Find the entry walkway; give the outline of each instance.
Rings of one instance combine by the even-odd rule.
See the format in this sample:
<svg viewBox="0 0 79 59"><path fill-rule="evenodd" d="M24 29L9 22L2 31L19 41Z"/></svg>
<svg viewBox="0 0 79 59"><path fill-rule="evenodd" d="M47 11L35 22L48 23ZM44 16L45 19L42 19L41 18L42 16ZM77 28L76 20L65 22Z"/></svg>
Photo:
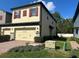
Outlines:
<svg viewBox="0 0 79 59"><path fill-rule="evenodd" d="M26 43L28 42L24 41L10 41L6 42L0 43L0 54L3 53L4 53L15 47L22 46L26 46Z"/></svg>
<svg viewBox="0 0 79 59"><path fill-rule="evenodd" d="M72 49L79 49L79 44L75 41L70 41L70 42Z"/></svg>

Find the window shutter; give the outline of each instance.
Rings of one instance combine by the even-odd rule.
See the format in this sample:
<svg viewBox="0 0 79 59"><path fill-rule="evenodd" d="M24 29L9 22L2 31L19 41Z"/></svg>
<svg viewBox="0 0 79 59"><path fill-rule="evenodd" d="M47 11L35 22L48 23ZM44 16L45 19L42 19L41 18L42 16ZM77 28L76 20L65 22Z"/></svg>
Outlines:
<svg viewBox="0 0 79 59"><path fill-rule="evenodd" d="M38 16L38 8L36 8L36 16Z"/></svg>
<svg viewBox="0 0 79 59"><path fill-rule="evenodd" d="M31 9L29 9L29 17L31 17Z"/></svg>
<svg viewBox="0 0 79 59"><path fill-rule="evenodd" d="M16 12L14 12L14 20L16 17Z"/></svg>
<svg viewBox="0 0 79 59"><path fill-rule="evenodd" d="M21 11L19 11L19 19L21 16Z"/></svg>
<svg viewBox="0 0 79 59"><path fill-rule="evenodd" d="M2 20L2 16L0 16L0 20Z"/></svg>
<svg viewBox="0 0 79 59"><path fill-rule="evenodd" d="M25 9L23 12L23 16L27 16L27 11Z"/></svg>

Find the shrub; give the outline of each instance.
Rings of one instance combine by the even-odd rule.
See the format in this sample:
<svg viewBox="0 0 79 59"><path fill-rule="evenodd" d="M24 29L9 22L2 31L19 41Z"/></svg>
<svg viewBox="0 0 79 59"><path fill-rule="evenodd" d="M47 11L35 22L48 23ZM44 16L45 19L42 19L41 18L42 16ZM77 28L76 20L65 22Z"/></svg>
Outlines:
<svg viewBox="0 0 79 59"><path fill-rule="evenodd" d="M58 41L59 40L62 41L66 41L68 39L64 37L59 37Z"/></svg>
<svg viewBox="0 0 79 59"><path fill-rule="evenodd" d="M43 42L47 41L48 40L56 40L57 36L44 36L43 38Z"/></svg>
<svg viewBox="0 0 79 59"><path fill-rule="evenodd" d="M66 41L67 39L67 38L55 36L44 36L43 38L44 42L47 40L53 40L62 41Z"/></svg>
<svg viewBox="0 0 79 59"><path fill-rule="evenodd" d="M42 37L35 37L34 40L35 38L35 42L42 43L40 42L44 42L43 41Z"/></svg>
<svg viewBox="0 0 79 59"><path fill-rule="evenodd" d="M44 36L43 38L44 42L48 40L52 40L52 36Z"/></svg>
<svg viewBox="0 0 79 59"><path fill-rule="evenodd" d="M13 48L10 50L8 51L11 52L18 52L31 51L39 51L45 47L40 46L36 46L28 45L26 46L21 46Z"/></svg>
<svg viewBox="0 0 79 59"><path fill-rule="evenodd" d="M53 40L57 41L55 40L60 41L66 41L67 39L67 38L55 36L45 36L41 37L37 37L33 38L35 39L35 42L39 42L40 43L41 42L42 43L48 40Z"/></svg>
<svg viewBox="0 0 79 59"><path fill-rule="evenodd" d="M10 35L1 35L0 38L0 42L3 42L11 40L10 39Z"/></svg>
<svg viewBox="0 0 79 59"><path fill-rule="evenodd" d="M34 38L35 42L40 42L40 37L36 37Z"/></svg>

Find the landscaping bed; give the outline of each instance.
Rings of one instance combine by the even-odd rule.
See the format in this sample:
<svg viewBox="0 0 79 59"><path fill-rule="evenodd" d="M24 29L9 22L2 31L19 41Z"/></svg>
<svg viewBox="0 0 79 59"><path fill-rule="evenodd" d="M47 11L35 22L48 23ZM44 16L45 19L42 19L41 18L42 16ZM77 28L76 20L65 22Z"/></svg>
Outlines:
<svg viewBox="0 0 79 59"><path fill-rule="evenodd" d="M10 41L10 35L0 35L0 43L3 42Z"/></svg>
<svg viewBox="0 0 79 59"><path fill-rule="evenodd" d="M8 58L73 58L73 57L79 57L79 50L72 50L71 45L70 45L70 42L72 40L72 38L67 38L68 40L64 41L64 40L56 40L56 49L54 50L53 49L45 49L45 47L44 46L31 46L31 45L27 45L27 46L20 46L20 47L16 47L7 52L8 52L0 55L0 57L2 57L2 58L7 58L8 57ZM64 44L66 44L64 45ZM64 46L65 46L65 47ZM64 49L63 49L64 48Z"/></svg>

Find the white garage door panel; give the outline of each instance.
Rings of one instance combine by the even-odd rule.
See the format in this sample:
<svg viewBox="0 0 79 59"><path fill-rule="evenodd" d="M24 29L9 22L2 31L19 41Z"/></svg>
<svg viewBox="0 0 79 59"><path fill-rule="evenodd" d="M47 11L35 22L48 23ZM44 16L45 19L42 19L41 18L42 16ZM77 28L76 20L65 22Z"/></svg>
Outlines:
<svg viewBox="0 0 79 59"><path fill-rule="evenodd" d="M17 41L18 40L23 40L30 41L34 41L35 34L35 30L16 30L16 37L15 35Z"/></svg>
<svg viewBox="0 0 79 59"><path fill-rule="evenodd" d="M10 30L4 30L4 35L10 35Z"/></svg>

